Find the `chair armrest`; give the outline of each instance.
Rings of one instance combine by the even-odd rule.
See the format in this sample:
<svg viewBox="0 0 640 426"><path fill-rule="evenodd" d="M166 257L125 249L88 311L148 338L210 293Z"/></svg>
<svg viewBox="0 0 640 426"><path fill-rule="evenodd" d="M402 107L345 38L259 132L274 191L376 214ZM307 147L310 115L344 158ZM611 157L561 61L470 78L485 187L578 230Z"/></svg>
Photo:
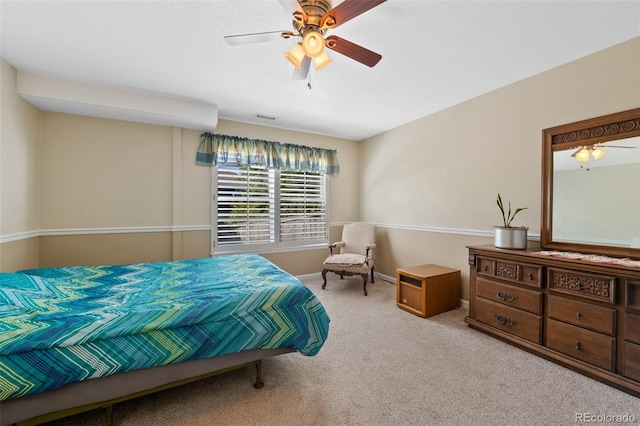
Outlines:
<svg viewBox="0 0 640 426"><path fill-rule="evenodd" d="M328 246L330 250L330 253L333 254L333 249L335 248L339 248L344 246L346 242L340 241L332 243Z"/></svg>
<svg viewBox="0 0 640 426"><path fill-rule="evenodd" d="M366 256L367 260L372 259L374 258L373 253L376 247L376 245L375 243L371 243L366 246Z"/></svg>

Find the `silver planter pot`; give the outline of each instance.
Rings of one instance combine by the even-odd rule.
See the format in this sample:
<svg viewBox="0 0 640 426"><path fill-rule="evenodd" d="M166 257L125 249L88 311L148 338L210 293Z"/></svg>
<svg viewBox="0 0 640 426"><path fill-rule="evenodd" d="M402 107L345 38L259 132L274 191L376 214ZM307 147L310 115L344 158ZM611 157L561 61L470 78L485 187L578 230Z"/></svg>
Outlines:
<svg viewBox="0 0 640 426"><path fill-rule="evenodd" d="M511 249L527 249L527 235L528 227L511 227L509 228L494 226L494 246L498 248Z"/></svg>

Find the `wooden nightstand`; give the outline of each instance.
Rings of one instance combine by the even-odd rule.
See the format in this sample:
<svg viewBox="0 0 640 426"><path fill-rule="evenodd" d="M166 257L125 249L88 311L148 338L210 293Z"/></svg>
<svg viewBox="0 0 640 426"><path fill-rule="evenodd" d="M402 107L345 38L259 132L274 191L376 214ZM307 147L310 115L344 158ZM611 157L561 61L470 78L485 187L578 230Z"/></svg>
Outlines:
<svg viewBox="0 0 640 426"><path fill-rule="evenodd" d="M397 285L397 307L422 317L428 317L460 307L460 271L442 266L431 264L396 269Z"/></svg>

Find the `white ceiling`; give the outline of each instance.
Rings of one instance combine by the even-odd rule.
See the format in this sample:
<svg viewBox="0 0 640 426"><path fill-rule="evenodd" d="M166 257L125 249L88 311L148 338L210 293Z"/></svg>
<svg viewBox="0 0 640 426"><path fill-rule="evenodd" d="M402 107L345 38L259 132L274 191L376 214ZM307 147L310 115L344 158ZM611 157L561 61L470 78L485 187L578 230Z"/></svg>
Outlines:
<svg viewBox="0 0 640 426"><path fill-rule="evenodd" d="M363 139L640 35L640 1L420 1L390 0L329 32L381 54L383 59L372 69L330 50L333 63L319 72L310 72L311 90L305 80L292 80L293 66L282 56L297 40L283 40L232 47L222 40L225 35L284 30L291 30L291 17L277 0L249 1L0 1L0 55L18 70L151 93L217 105L220 118L357 140ZM273 122L254 117L257 113L277 117Z"/></svg>

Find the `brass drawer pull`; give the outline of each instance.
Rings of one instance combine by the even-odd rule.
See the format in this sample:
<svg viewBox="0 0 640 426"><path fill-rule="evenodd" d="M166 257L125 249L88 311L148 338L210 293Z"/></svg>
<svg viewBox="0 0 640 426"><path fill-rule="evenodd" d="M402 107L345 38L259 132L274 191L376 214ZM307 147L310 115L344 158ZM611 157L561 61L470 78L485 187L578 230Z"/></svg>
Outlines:
<svg viewBox="0 0 640 426"><path fill-rule="evenodd" d="M583 285L581 281L579 281L576 283L576 287L578 291L582 291L583 287Z"/></svg>
<svg viewBox="0 0 640 426"><path fill-rule="evenodd" d="M502 315L495 314L495 317L496 321L505 326L512 326L516 324L517 324L517 322L505 316L500 316Z"/></svg>
<svg viewBox="0 0 640 426"><path fill-rule="evenodd" d="M581 318L581 314L580 312L576 312L575 317L576 319L580 319Z"/></svg>
<svg viewBox="0 0 640 426"><path fill-rule="evenodd" d="M528 274L528 279L531 280L533 280L533 274L531 273Z"/></svg>
<svg viewBox="0 0 640 426"><path fill-rule="evenodd" d="M496 296L502 300L505 301L511 302L517 299L517 296L511 294L503 291L496 290Z"/></svg>
<svg viewBox="0 0 640 426"><path fill-rule="evenodd" d="M575 347L576 350L581 350L581 343L578 341L577 340Z"/></svg>

